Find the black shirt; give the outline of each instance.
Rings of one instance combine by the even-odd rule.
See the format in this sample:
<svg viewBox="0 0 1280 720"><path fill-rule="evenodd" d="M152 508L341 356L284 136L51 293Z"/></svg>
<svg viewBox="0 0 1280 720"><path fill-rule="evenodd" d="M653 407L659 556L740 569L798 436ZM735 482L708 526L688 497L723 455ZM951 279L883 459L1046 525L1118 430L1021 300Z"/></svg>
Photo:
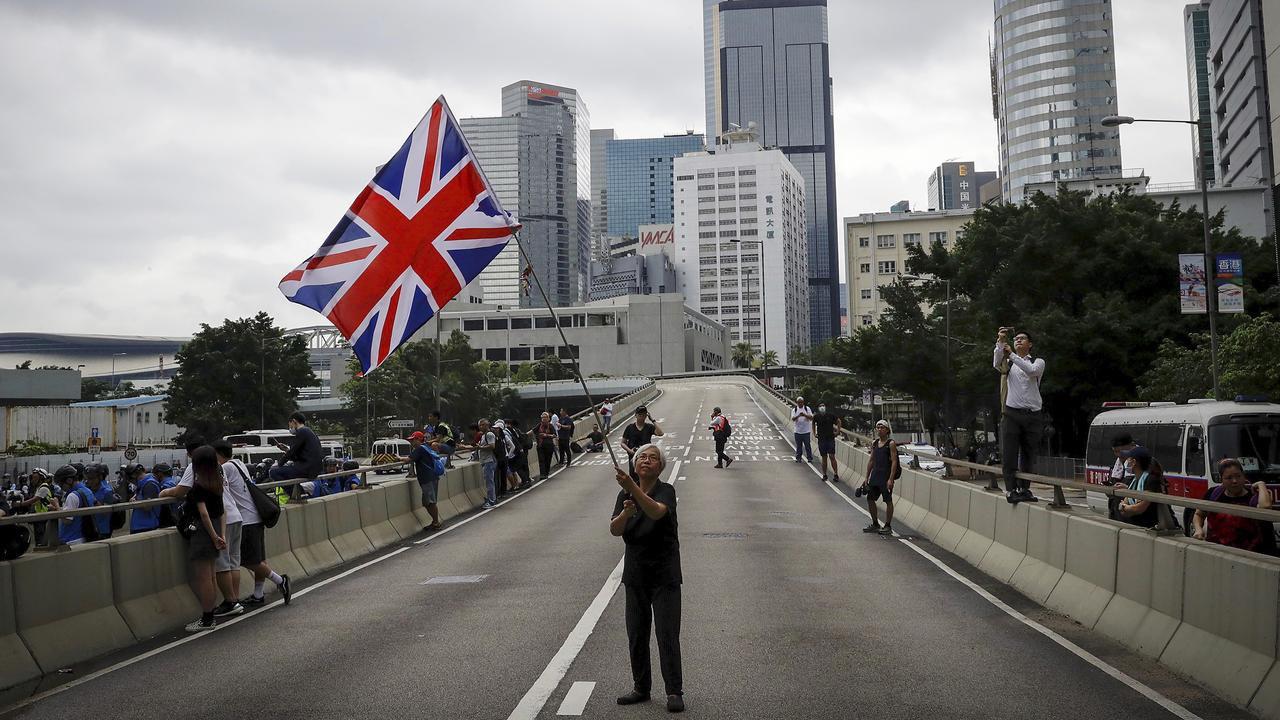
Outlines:
<svg viewBox="0 0 1280 720"><path fill-rule="evenodd" d="M835 438L835 428L839 419L835 414L828 412L821 412L814 415L813 422L817 438L825 440L830 440Z"/></svg>
<svg viewBox="0 0 1280 720"><path fill-rule="evenodd" d="M285 461L292 461L306 471L306 477L314 477L322 472L322 446L318 437L308 426L302 425L297 428L296 432L284 457Z"/></svg>
<svg viewBox="0 0 1280 720"><path fill-rule="evenodd" d="M223 501L223 496L198 485L193 485L186 497L187 501L195 511L192 516L199 518L198 510L194 507L201 502L205 504L208 514L216 529L218 525L217 520L222 517L225 511Z"/></svg>
<svg viewBox="0 0 1280 720"><path fill-rule="evenodd" d="M646 422L642 428L637 427L633 421L625 429L623 435L623 442L634 451L644 445L649 444L652 440L656 427L653 423Z"/></svg>
<svg viewBox="0 0 1280 720"><path fill-rule="evenodd" d="M604 436L599 430L591 432L588 436L592 442L597 443L603 442Z"/></svg>
<svg viewBox="0 0 1280 720"><path fill-rule="evenodd" d="M572 419L562 418L560 422L559 436L561 439L568 440L572 439L574 433L575 425L574 421Z"/></svg>
<svg viewBox="0 0 1280 720"><path fill-rule="evenodd" d="M659 481L648 494L654 501L664 504L669 511L656 522L640 511L628 519L622 536L626 546L622 580L624 584L654 587L682 582L676 508L677 499L674 487L666 482ZM622 513L624 500L629 497L626 492L620 491L616 500L612 518Z"/></svg>

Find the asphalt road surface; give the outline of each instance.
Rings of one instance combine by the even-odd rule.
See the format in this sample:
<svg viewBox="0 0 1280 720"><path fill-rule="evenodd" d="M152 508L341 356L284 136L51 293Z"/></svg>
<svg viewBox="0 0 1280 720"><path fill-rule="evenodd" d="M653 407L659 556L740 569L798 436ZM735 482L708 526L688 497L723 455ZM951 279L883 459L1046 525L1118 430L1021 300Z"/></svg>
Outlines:
<svg viewBox="0 0 1280 720"><path fill-rule="evenodd" d="M812 467L793 462L791 448L739 383L668 384L650 410L665 432L669 479L677 483L684 578L682 642L687 715L706 718L1245 718L1251 716L1145 659L1032 604L899 526L897 538L862 534L866 514L852 505L852 485L821 483ZM605 455L596 455L490 511L456 519L442 534L386 549L360 564L296 587L292 606L271 606L177 645L175 635L65 675L4 717L217 718L551 718L562 712L587 717L640 718L666 715L654 642L654 701L620 708L614 699L631 688L621 592L614 588L624 545L606 529L618 489ZM707 421L712 405L722 405L735 427L729 453L740 458L727 470L716 469Z"/></svg>

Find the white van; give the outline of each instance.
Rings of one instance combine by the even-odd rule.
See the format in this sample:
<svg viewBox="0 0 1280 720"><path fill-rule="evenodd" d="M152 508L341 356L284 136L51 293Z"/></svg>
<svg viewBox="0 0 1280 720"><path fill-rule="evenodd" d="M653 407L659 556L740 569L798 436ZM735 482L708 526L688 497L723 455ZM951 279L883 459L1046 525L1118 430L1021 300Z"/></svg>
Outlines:
<svg viewBox="0 0 1280 720"><path fill-rule="evenodd" d="M251 469L256 464L268 459L272 459L279 463L284 456L284 452L273 446L256 447L249 446L233 447L232 454L233 459L239 460Z"/></svg>
<svg viewBox="0 0 1280 720"><path fill-rule="evenodd" d="M1101 484L1109 479L1115 459L1111 446L1113 436L1126 434L1148 449L1164 470L1168 495L1198 499L1219 482L1216 472L1217 460L1235 458L1241 462L1250 481L1265 480L1268 484L1280 482L1280 404L1238 398L1234 401L1193 400L1186 404L1164 403L1106 403L1103 408L1111 408L1096 416L1090 426L1086 455L1087 481L1091 484ZM1104 494L1091 492L1086 494L1092 510L1106 514L1107 502ZM1183 529L1190 527L1191 509L1182 512Z"/></svg>
<svg viewBox="0 0 1280 720"><path fill-rule="evenodd" d="M389 438L374 441L370 462L373 465L381 465L408 459L412 447L408 440L397 438ZM380 474L384 472L398 472L393 469L376 471Z"/></svg>

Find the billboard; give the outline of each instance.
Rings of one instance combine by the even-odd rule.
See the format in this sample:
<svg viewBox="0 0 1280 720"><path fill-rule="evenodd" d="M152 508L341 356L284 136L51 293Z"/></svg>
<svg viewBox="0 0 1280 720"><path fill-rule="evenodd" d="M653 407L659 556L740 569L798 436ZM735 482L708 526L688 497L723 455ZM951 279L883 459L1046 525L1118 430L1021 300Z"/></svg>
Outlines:
<svg viewBox="0 0 1280 720"><path fill-rule="evenodd" d="M1179 254L1179 286L1181 314L1207 314L1207 295L1206 272L1203 254Z"/></svg>
<svg viewBox="0 0 1280 720"><path fill-rule="evenodd" d="M673 256L675 244L674 224L658 224L654 225L642 225L638 227L639 241L637 253L641 255L651 255L662 253L669 257Z"/></svg>
<svg viewBox="0 0 1280 720"><path fill-rule="evenodd" d="M1222 253L1215 256L1215 280L1217 291L1217 308L1220 313L1244 313L1244 295L1243 264L1242 255L1238 253Z"/></svg>

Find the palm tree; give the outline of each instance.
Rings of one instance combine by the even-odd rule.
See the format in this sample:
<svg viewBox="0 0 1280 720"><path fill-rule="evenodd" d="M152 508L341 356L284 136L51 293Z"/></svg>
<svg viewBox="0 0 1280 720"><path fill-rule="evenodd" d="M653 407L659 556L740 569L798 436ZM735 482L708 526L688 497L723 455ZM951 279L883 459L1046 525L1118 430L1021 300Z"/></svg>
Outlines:
<svg viewBox="0 0 1280 720"><path fill-rule="evenodd" d="M769 350L771 351L765 351L762 355L762 363L765 365L774 366L778 366L777 352Z"/></svg>
<svg viewBox="0 0 1280 720"><path fill-rule="evenodd" d="M755 349L749 342L739 342L734 345L732 349L732 357L735 367L742 368L751 368L755 357Z"/></svg>

